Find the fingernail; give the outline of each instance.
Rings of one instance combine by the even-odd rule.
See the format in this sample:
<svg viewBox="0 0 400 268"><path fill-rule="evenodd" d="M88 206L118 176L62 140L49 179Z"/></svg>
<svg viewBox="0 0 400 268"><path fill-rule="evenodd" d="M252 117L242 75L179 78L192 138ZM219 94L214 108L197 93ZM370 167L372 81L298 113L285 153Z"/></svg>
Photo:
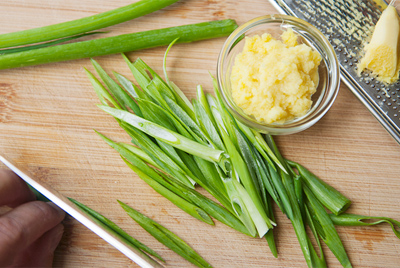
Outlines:
<svg viewBox="0 0 400 268"><path fill-rule="evenodd" d="M47 202L47 204L51 206L56 210L59 215L65 216L65 211L64 211L55 204L51 202Z"/></svg>

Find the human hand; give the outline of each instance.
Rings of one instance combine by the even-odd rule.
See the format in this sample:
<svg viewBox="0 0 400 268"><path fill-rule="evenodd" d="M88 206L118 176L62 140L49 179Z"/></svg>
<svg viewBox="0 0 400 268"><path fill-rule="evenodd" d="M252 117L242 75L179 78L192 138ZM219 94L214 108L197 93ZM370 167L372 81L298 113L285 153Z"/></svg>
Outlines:
<svg viewBox="0 0 400 268"><path fill-rule="evenodd" d="M53 257L54 252L61 239L64 229L61 222L65 216L64 212L54 204L40 201L35 201L35 196L23 180L11 171L0 169L0 207L6 205L14 209L0 216L0 267L52 267Z"/></svg>

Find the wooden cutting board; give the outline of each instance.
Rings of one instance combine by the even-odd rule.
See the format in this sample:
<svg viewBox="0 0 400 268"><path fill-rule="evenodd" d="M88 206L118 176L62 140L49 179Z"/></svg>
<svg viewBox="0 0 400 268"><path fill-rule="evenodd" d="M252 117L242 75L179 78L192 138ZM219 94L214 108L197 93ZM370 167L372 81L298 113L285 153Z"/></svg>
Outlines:
<svg viewBox="0 0 400 268"><path fill-rule="evenodd" d="M21 165L65 195L77 199L113 220L130 234L158 252L165 258L167 267L192 267L189 263L162 245L129 218L119 206L115 199L122 200L165 226L180 236L215 267L307 267L294 232L288 219L276 209L278 227L275 232L279 254L279 259L273 258L265 240L247 237L217 222L212 227L190 217L155 192L135 175L122 161L116 152L110 148L94 133L95 129L120 142L129 140L112 118L95 107L99 102L82 68L93 70L88 59L39 66L0 71L0 153ZM322 120L310 129L298 134L275 138L285 157L301 163L351 199L353 203L348 211L352 213L393 217L400 221L400 147L343 84L332 108ZM107 29L107 36L218 19L233 18L240 24L255 17L276 12L267 0L236 1L232 0L211 0L205 1L183 0L163 10ZM0 34L84 17L126 5L133 1L75 0L64 1L58 0L1 0L0 5ZM65 234L55 254L54 267L138 267L134 263L73 219L67 218L65 222ZM221 38L196 43L175 45L170 52L167 64L170 78L190 97L194 97L196 84L200 84L210 93L212 85L208 72L215 74L217 56L225 38ZM400 240L395 237L387 224L373 227L337 227L354 267L400 267ZM164 47L128 53L130 60L140 57L161 73ZM130 72L119 54L95 58L108 71L114 70L130 77ZM328 248L323 246L329 267L341 267Z"/></svg>

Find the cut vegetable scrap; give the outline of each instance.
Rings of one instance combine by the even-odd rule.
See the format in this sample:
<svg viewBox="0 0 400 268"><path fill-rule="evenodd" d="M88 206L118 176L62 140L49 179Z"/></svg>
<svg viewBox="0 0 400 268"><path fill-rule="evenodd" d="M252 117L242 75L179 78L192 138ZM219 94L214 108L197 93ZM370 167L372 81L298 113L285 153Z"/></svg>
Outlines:
<svg viewBox="0 0 400 268"><path fill-rule="evenodd" d="M399 79L399 71L400 67L399 56L399 46L400 24L400 18L394 6L389 5L383 12L375 27L370 43L365 47L366 52L358 66L360 72L366 69L370 70L377 80L387 83L393 83Z"/></svg>

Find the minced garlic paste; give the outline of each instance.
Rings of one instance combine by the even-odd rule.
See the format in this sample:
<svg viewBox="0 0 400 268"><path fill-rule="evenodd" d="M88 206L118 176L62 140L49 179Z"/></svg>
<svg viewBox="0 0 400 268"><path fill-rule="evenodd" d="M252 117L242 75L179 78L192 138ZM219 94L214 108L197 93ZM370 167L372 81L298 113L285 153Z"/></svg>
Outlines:
<svg viewBox="0 0 400 268"><path fill-rule="evenodd" d="M231 76L232 97L236 104L247 114L254 117L257 121L267 123L281 123L305 115L312 105L311 96L315 93L319 82L318 67L322 59L319 53L313 50L307 45L297 43L297 35L290 29L283 33L281 37L282 41L274 39L270 34L257 35L246 38L244 47L242 52L236 56Z"/></svg>

